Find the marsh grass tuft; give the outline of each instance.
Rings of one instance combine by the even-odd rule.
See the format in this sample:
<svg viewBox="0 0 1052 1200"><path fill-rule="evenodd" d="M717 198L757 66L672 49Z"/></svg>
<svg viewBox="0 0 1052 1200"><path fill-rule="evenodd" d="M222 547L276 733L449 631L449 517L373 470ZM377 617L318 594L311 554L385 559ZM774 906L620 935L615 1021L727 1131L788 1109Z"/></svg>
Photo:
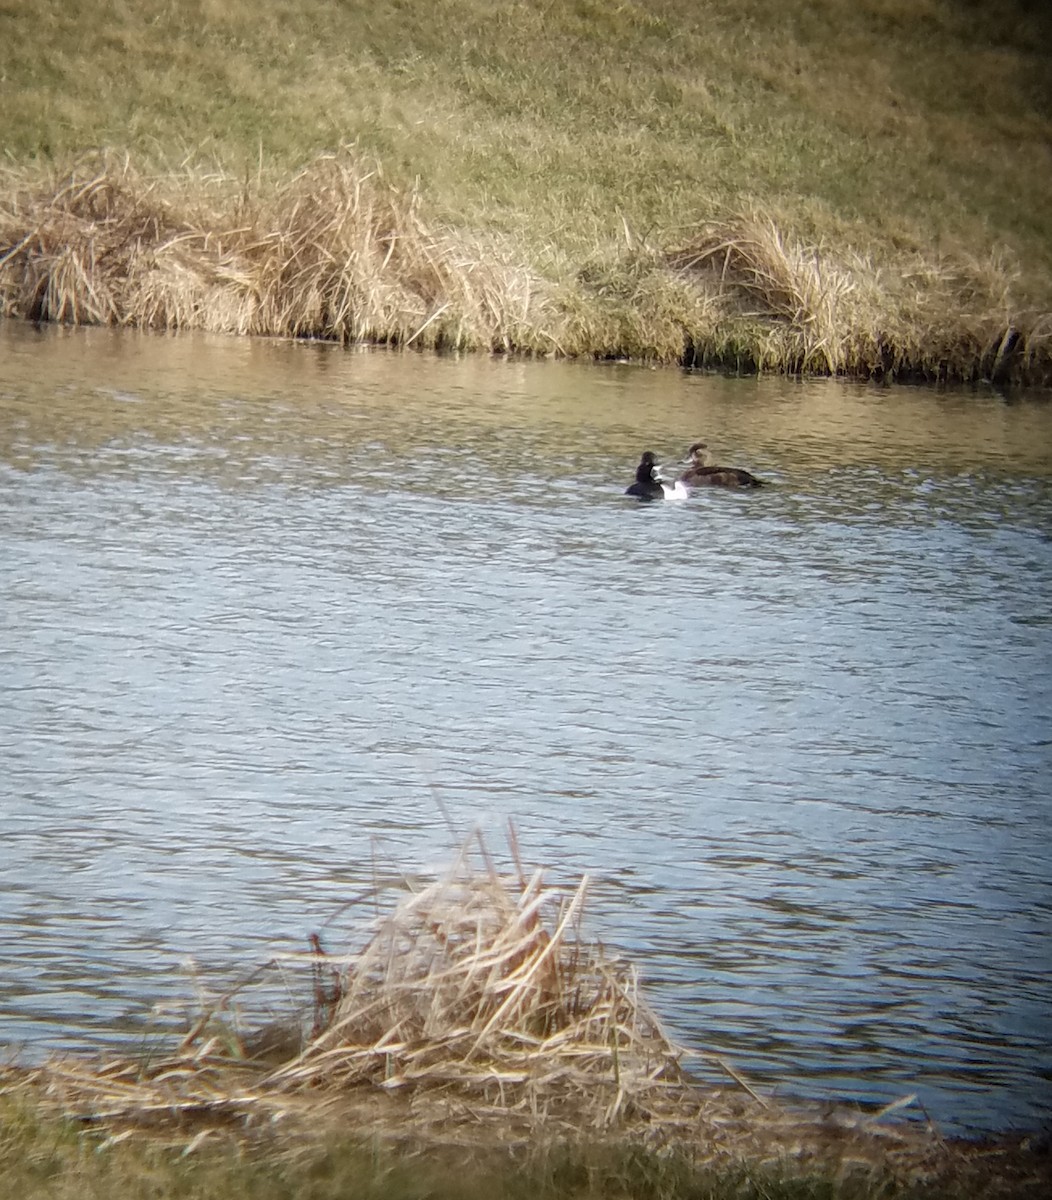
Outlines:
<svg viewBox="0 0 1052 1200"><path fill-rule="evenodd" d="M388 187L377 167L367 167L350 152L320 156L305 170L275 185L261 180L237 181L220 172L191 171L150 176L114 155L89 156L63 171L5 172L0 217L0 292L4 313L41 321L121 324L158 329L204 329L214 332L381 342L444 349L528 349L538 283L494 239L472 243L424 222L417 197Z"/></svg>
<svg viewBox="0 0 1052 1200"><path fill-rule="evenodd" d="M671 267L692 279L712 299L717 332L693 339L692 360L701 364L723 365L728 359L746 357L746 365L756 370L974 382L985 379L997 382L1050 379L1049 314L1015 310L1010 296L1017 276L1003 258L995 256L986 264L961 262L935 265L916 259L895 270L880 268L862 255L810 246L787 236L769 214L755 210L708 223L668 256Z"/></svg>
<svg viewBox="0 0 1052 1200"><path fill-rule="evenodd" d="M454 872L402 900L344 971L329 1019L296 1059L273 1072L268 1082L282 1088L373 1084L387 1090L450 1087L480 1103L537 1114L570 1111L576 1124L603 1128L617 1123L625 1108L654 1114L681 1101L685 1081L678 1054L641 996L635 973L627 964L607 957L581 933L587 878L565 899L546 886L540 873L502 875L490 864L480 873L463 856Z"/></svg>
<svg viewBox="0 0 1052 1200"><path fill-rule="evenodd" d="M818 251L789 240L768 214L750 213L706 225L687 246L669 256L672 265L681 271L700 274L710 291L715 293L725 321L756 319L785 334L776 348L772 339L765 340L757 357L757 366L836 374L844 369L844 346L849 336L851 312L849 304L856 285L847 272L824 260Z"/></svg>

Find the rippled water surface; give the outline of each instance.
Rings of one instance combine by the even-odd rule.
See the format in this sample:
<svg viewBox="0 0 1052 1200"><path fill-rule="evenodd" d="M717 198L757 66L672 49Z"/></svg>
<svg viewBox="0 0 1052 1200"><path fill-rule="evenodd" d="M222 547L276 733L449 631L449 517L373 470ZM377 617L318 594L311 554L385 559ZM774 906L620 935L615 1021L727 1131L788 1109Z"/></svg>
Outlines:
<svg viewBox="0 0 1052 1200"><path fill-rule="evenodd" d="M1040 398L705 377L631 367L446 360L309 345L33 329L8 323L0 332L0 1038L34 1053L144 1037L157 1024L153 1004L192 996L186 957L224 979L304 940L376 874L434 869L452 856L443 808L461 830L480 823L498 843L507 817L516 820L525 857L561 881L592 873L591 929L636 961L671 1032L781 1093L887 1102L915 1091L929 1114L951 1129L1038 1126L1052 1116L1050 741L1052 737L1052 408ZM640 507L621 496L643 448L671 457L701 436L772 486Z"/></svg>

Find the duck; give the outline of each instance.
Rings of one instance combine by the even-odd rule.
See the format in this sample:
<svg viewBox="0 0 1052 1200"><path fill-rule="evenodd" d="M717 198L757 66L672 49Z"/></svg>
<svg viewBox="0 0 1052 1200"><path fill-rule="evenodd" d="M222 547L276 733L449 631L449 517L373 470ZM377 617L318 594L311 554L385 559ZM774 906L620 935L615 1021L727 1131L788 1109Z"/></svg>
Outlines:
<svg viewBox="0 0 1052 1200"><path fill-rule="evenodd" d="M656 459L652 451L645 451L636 470L635 482L627 488L625 494L637 498L641 501L649 501L657 499L685 499L688 493L684 484L679 481L673 484L664 483L657 476Z"/></svg>
<svg viewBox="0 0 1052 1200"><path fill-rule="evenodd" d="M706 443L697 441L689 448L684 465L688 465L688 470L680 476L680 481L687 489L702 486L714 486L728 488L754 488L766 485L764 480L760 479L743 469L717 465Z"/></svg>

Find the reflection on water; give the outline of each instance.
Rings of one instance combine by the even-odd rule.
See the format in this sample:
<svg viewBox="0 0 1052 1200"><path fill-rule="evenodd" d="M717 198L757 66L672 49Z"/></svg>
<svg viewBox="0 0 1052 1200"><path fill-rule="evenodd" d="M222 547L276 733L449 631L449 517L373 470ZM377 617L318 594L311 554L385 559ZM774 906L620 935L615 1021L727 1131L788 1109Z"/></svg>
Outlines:
<svg viewBox="0 0 1052 1200"><path fill-rule="evenodd" d="M1052 409L1035 399L691 376L633 368L443 360L308 345L49 330L0 325L0 733L3 763L0 1036L36 1051L143 1034L152 1002L188 996L184 957L230 973L304 940L385 861L393 870L435 866L449 855L442 806L465 828L516 819L526 854L566 880L594 872L593 927L638 962L673 1033L781 1091L887 1101L916 1090L930 1115L952 1127L1035 1126L1051 1114L1049 786ZM774 484L763 492L698 494L685 504L635 505L621 497L642 449L679 454L698 436Z"/></svg>

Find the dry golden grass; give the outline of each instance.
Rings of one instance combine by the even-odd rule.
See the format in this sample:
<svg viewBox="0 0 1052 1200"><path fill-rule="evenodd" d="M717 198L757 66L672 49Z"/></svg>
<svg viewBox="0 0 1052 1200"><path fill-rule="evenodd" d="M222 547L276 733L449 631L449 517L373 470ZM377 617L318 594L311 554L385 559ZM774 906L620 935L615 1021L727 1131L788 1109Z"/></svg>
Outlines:
<svg viewBox="0 0 1052 1200"><path fill-rule="evenodd" d="M540 289L536 280L495 242L471 244L422 220L417 199L388 187L377 169L364 167L349 153L319 156L310 167L272 189L259 180L239 183L219 172L188 171L163 177L143 175L125 158L89 156L65 171L5 171L0 215L0 294L4 314L45 321L121 324L158 329L204 329L214 332L381 342L437 348L529 349Z"/></svg>
<svg viewBox="0 0 1052 1200"><path fill-rule="evenodd" d="M934 264L913 255L895 268L876 266L871 260L841 248L839 254L787 237L771 215L755 210L708 223L669 255L669 264L715 300L717 333L707 341L695 338L695 361L723 365L730 344L752 369L874 377L997 383L1052 380L1052 343L1048 340L1052 314L1020 309L1012 299L1017 274L1003 257L993 256L985 263L963 260Z"/></svg>
<svg viewBox="0 0 1052 1200"><path fill-rule="evenodd" d="M379 169L346 148L277 183L261 174L240 182L215 169L148 175L115 155L90 155L66 169L4 169L0 180L0 313L35 320L381 343L434 349L627 358L744 370L994 382L1052 381L1052 314L1020 308L1014 298L1018 275L1006 256L928 260L913 252L897 266L880 266L842 247L837 255L788 236L777 219L759 207L699 226L670 250L657 233L641 238L624 223L624 238L605 245L576 270L550 246L538 264L495 235L468 237L424 219L420 197L388 185Z"/></svg>
<svg viewBox="0 0 1052 1200"><path fill-rule="evenodd" d="M840 372L861 377L1051 382L1052 233L1049 6L1021 0L985 7L948 0L698 0L530 5L514 0L454 0L381 6L360 0L229 0L181 6L158 0L111 5L103 22L90 0L39 0L34 5L0 4L0 135L9 165L0 175L0 311L53 319L379 341L405 345L702 363L727 369ZM129 150L141 169L114 158L66 169L71 156L97 145ZM667 252L678 253L696 269L669 270ZM221 171L168 166L216 159Z"/></svg>
<svg viewBox="0 0 1052 1200"><path fill-rule="evenodd" d="M762 320L782 337L765 341L756 365L761 369L777 368L788 362L791 370L834 374L843 370L845 349L851 333L851 298L856 286L849 273L823 259L818 252L787 239L769 215L753 213L706 225L687 247L670 255L671 264L682 272L699 272L710 289L716 292L724 319Z"/></svg>

